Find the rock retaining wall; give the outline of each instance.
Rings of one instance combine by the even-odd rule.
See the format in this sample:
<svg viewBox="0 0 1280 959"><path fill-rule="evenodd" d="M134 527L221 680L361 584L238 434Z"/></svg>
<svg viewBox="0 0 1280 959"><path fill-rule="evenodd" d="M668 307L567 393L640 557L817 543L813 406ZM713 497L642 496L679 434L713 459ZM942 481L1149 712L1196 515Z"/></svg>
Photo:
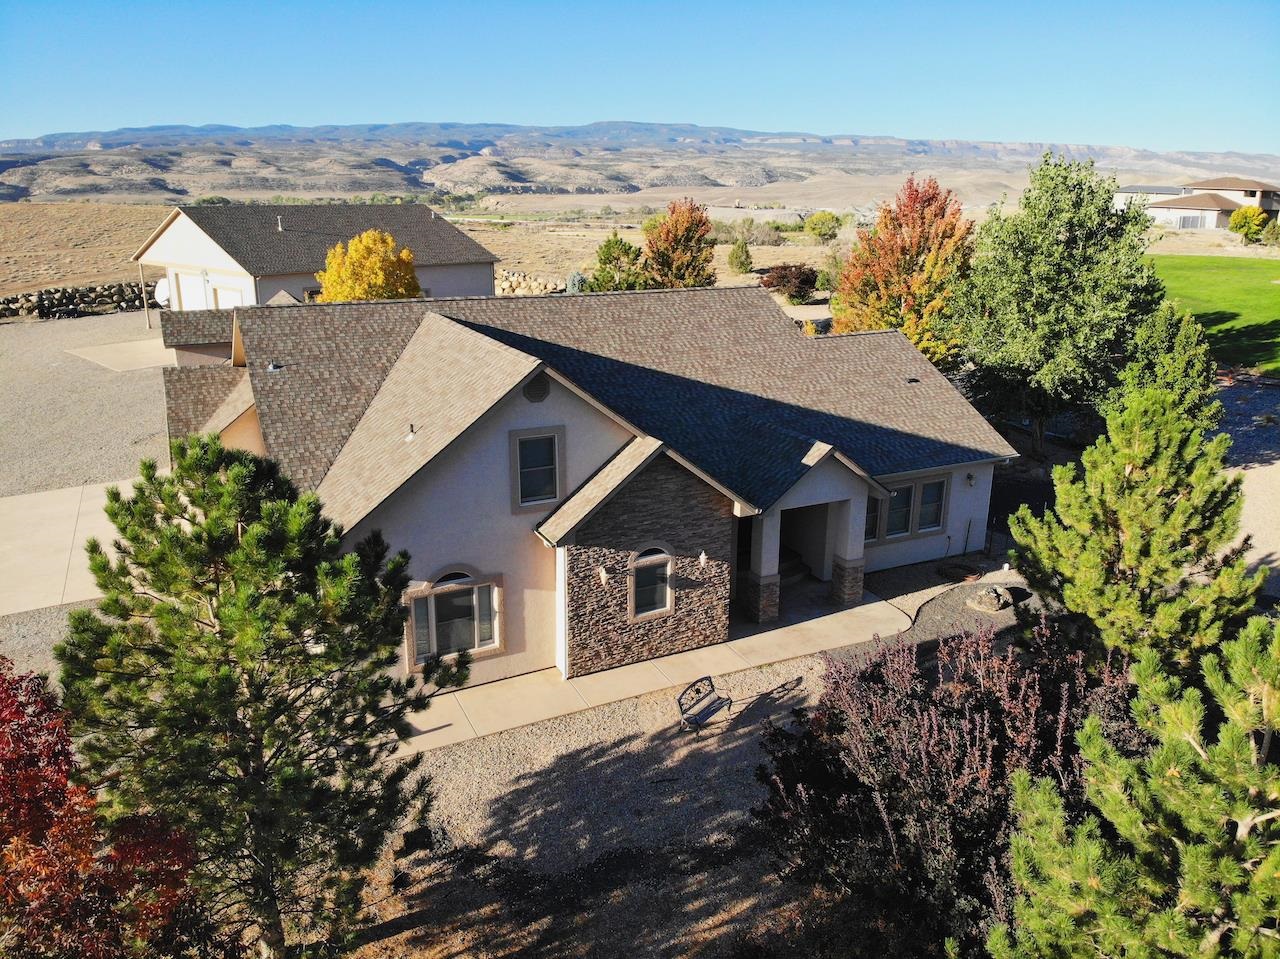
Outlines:
<svg viewBox="0 0 1280 959"><path fill-rule="evenodd" d="M518 296L541 295L566 292L565 282L530 275L526 273L498 270L495 283L495 293L500 296Z"/></svg>
<svg viewBox="0 0 1280 959"><path fill-rule="evenodd" d="M23 293L0 299L0 318L16 318L38 319L74 317L143 309L143 294L136 282L77 287L54 287L33 292ZM147 282L145 293L150 307L159 308L154 299L155 282Z"/></svg>

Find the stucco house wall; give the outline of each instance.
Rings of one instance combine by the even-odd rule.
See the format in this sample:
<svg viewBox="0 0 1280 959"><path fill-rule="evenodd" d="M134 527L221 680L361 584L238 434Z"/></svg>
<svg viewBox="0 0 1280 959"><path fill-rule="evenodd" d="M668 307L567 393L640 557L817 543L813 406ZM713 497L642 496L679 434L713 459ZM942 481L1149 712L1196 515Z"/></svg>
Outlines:
<svg viewBox="0 0 1280 959"><path fill-rule="evenodd" d="M550 392L543 402L529 402L518 389L498 404L481 420L347 533L347 543L353 543L373 530L381 530L393 550L406 549L411 556L409 574L414 583L426 581L454 566L468 566L486 574L502 574L500 649L476 654L471 667L471 685L556 666L556 550L546 547L531 530L556 504L551 502L543 510L512 512L509 431L529 428L564 427L566 494L572 492L631 438L630 432L552 379Z"/></svg>
<svg viewBox="0 0 1280 959"><path fill-rule="evenodd" d="M882 543L878 545L866 544L864 551L866 572L953 556L982 548L985 540L994 464L980 463L959 466L950 470L928 471L877 478L887 487L919 477L949 476L944 525L942 531ZM858 512L860 525L865 523L865 501ZM970 473L974 479L971 487L968 480Z"/></svg>
<svg viewBox="0 0 1280 959"><path fill-rule="evenodd" d="M722 642L727 639L734 519L732 501L668 457L660 454L578 529L567 551L567 678ZM658 546L673 556L669 585L672 592L672 612L655 618L632 619L630 563L635 553Z"/></svg>

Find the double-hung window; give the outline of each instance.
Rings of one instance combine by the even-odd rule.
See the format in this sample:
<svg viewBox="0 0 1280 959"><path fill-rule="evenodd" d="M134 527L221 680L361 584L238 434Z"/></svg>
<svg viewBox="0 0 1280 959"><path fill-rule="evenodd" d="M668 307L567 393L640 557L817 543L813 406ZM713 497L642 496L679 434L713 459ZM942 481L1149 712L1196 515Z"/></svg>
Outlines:
<svg viewBox="0 0 1280 959"><path fill-rule="evenodd" d="M478 651L496 648L499 644L499 627L496 609L499 586L496 580L478 577L462 570L443 575L423 590L410 592L410 630L414 665L419 665L431 656L446 656L465 651Z"/></svg>
<svg viewBox="0 0 1280 959"><path fill-rule="evenodd" d="M947 496L950 481L945 477L927 477L888 486L888 497L877 498L869 495L867 503L864 541L872 545L910 537L928 535L942 531L945 525Z"/></svg>
<svg viewBox="0 0 1280 959"><path fill-rule="evenodd" d="M564 429L559 427L542 430L524 430L512 432L510 441L512 465L513 509L520 510L539 507L557 501L563 493Z"/></svg>

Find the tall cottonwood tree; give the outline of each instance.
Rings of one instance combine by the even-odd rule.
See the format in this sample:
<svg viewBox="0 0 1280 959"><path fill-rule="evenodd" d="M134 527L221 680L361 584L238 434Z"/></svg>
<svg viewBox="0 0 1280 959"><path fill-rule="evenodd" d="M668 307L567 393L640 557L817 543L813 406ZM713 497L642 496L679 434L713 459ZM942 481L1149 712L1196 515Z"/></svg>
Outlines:
<svg viewBox="0 0 1280 959"><path fill-rule="evenodd" d="M967 274L972 250L973 222L963 216L961 204L950 190L943 190L932 176L919 181L909 176L892 203L882 204L874 229L859 228L857 241L840 273L832 299L833 332L895 328L902 331L933 363L945 367L953 362L958 344L944 327L956 283Z"/></svg>
<svg viewBox="0 0 1280 959"><path fill-rule="evenodd" d="M195 879L231 926L255 930L263 953L275 957L299 942L340 937L358 913L365 874L399 819L423 809L426 781L415 777L416 759L396 759L396 731L428 701L415 681L391 678L403 639L407 555L389 553L377 533L344 551L339 528L325 517L314 494L300 494L271 461L222 447L215 435L172 442L172 472L164 476L147 460L131 497L110 489L106 511L119 533L114 560L95 539L88 543L90 567L104 597L96 609L73 612L69 639L56 649L78 749L107 809L119 813L156 812L177 826L196 849ZM450 668L433 659L424 666L423 681L447 687L466 678L466 659Z"/></svg>
<svg viewBox="0 0 1280 959"><path fill-rule="evenodd" d="M1125 395L1122 407L1107 417L1107 433L1083 454L1083 476L1072 463L1054 468L1055 503L1039 518L1025 505L1009 518L1009 529L1017 545L1019 567L1035 588L1070 611L1088 619L1106 647L1134 654L1152 649L1168 669L1185 672L1195 667L1201 652L1220 643L1231 620L1248 615L1266 572L1249 573L1245 555L1249 539L1236 545L1241 509L1241 479L1225 472L1225 456L1231 439L1223 433L1207 440L1202 427L1179 410L1180 399L1164 389L1142 389Z"/></svg>
<svg viewBox="0 0 1280 959"><path fill-rule="evenodd" d="M322 287L318 301L327 303L415 297L421 295L421 289L415 273L413 253L407 247L397 250L397 244L392 234L372 228L353 238L346 244L338 243L327 252L325 269L315 274Z"/></svg>
<svg viewBox="0 0 1280 959"><path fill-rule="evenodd" d="M1156 654L1148 652L1134 671L1138 693L1134 713L1156 737L1156 746L1144 756L1129 759L1108 740L1096 719L1087 721L1078 739L1086 764L1090 813L1082 822L1067 813L1055 783L1020 773L1015 784L1020 827L1013 840L1013 872L1019 891L1012 928L995 929L989 946L995 959L1074 959L1079 956L1275 959L1280 953L1280 781L1275 735L1280 728L1280 624L1257 617L1234 639L1203 659L1203 677L1210 699L1161 671Z"/></svg>
<svg viewBox="0 0 1280 959"><path fill-rule="evenodd" d="M1103 402L1132 354L1133 336L1143 320L1155 312L1163 298L1163 286L1145 257L1148 216L1137 206L1114 209L1115 179L1097 174L1092 163L1056 159L1046 154L1011 214L997 207L977 231L972 269L957 289L953 310L964 353L987 382L983 393L1032 423L1034 451L1042 452L1046 421L1061 412Z"/></svg>
<svg viewBox="0 0 1280 959"><path fill-rule="evenodd" d="M705 206L698 204L690 197L670 202L665 215L653 218L646 226L645 266L651 286L662 288L685 288L713 286L717 280L713 265L714 243L711 237L712 225Z"/></svg>

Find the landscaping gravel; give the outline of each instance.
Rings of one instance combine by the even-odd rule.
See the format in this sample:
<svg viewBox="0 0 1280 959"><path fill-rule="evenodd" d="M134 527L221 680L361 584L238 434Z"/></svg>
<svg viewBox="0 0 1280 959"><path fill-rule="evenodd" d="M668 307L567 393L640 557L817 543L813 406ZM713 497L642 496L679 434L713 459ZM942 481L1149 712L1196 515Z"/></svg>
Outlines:
<svg viewBox="0 0 1280 959"><path fill-rule="evenodd" d="M0 617L0 655L13 661L18 671L57 675L58 668L53 656L53 646L67 636L67 619L72 610L96 605L95 599L82 602L21 612Z"/></svg>
<svg viewBox="0 0 1280 959"><path fill-rule="evenodd" d="M140 459L163 457L166 435L161 371L158 367L117 373L65 350L160 336L158 330L146 330L141 313L121 313L108 316L0 324L0 496L5 496L136 477Z"/></svg>

